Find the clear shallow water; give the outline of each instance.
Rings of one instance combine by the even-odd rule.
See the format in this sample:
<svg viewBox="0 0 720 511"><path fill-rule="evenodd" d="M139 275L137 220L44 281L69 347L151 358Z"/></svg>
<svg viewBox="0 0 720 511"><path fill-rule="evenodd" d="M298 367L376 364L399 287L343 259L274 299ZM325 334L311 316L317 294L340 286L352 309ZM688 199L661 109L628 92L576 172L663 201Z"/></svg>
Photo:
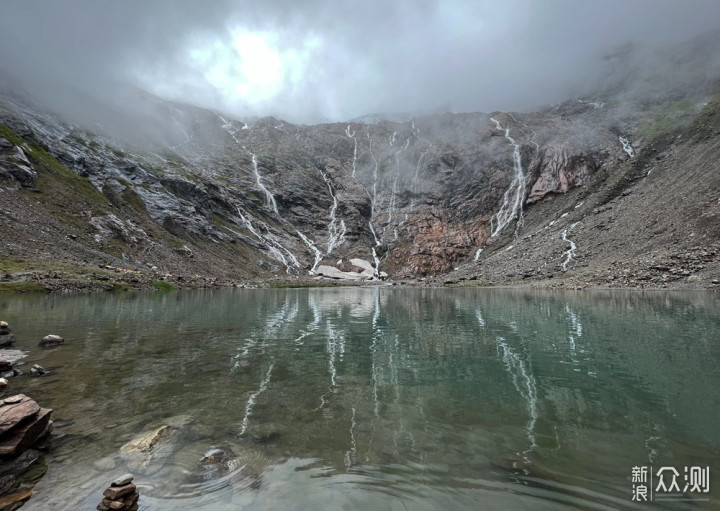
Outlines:
<svg viewBox="0 0 720 511"><path fill-rule="evenodd" d="M651 503L636 508L719 509L720 497L720 302L715 294L611 292L546 292L525 290L348 288L336 289L198 291L163 294L113 294L0 297L0 318L9 321L18 339L17 348L29 350L28 364L39 363L52 372L39 380L23 376L11 381L10 393L22 391L54 410L59 438L44 460L48 470L24 510L94 509L110 479L128 470L118 448L137 435L166 423L177 428L161 454L144 472L131 467L141 491L141 510L328 509L414 510L421 509L633 509L631 469L635 465L711 466L710 501L695 503ZM211 470L199 463L204 454L216 445L233 453L223 469ZM36 342L49 332L65 336L67 344L58 349L40 350Z"/></svg>

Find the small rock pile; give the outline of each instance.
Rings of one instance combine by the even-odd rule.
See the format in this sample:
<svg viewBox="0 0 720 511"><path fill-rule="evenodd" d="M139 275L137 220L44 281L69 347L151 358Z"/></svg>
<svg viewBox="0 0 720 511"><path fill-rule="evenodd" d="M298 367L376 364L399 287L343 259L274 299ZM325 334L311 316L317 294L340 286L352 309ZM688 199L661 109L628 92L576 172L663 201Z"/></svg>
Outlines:
<svg viewBox="0 0 720 511"><path fill-rule="evenodd" d="M139 490L132 482L135 477L131 474L125 474L111 483L111 486L106 489L103 494L104 497L101 503L95 508L99 511L138 511Z"/></svg>
<svg viewBox="0 0 720 511"><path fill-rule="evenodd" d="M3 321L0 321L0 348L11 346L15 343L15 336L11 334L11 330L7 322Z"/></svg>

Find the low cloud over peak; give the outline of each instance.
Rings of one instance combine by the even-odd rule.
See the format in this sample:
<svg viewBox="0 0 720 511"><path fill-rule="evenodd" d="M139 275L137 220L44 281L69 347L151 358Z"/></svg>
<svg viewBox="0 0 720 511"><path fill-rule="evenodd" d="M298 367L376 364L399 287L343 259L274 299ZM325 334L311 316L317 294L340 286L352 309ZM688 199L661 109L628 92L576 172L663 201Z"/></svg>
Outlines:
<svg viewBox="0 0 720 511"><path fill-rule="evenodd" d="M90 0L50 2L29 0L3 3L0 7L0 69L20 78L37 93L56 98L61 88L74 88L101 98L121 83L139 86L162 97L243 115L273 115L301 122L347 119L372 112L419 111L450 104L453 111L521 110L564 99L575 91L588 89L600 76L601 57L628 41L651 46L685 40L720 25L720 3L711 0L687 2L648 0L595 2L514 0L510 2L432 1L359 2L314 0L308 2L270 1L261 3L218 1L203 5L185 0L144 2L132 0L107 4Z"/></svg>

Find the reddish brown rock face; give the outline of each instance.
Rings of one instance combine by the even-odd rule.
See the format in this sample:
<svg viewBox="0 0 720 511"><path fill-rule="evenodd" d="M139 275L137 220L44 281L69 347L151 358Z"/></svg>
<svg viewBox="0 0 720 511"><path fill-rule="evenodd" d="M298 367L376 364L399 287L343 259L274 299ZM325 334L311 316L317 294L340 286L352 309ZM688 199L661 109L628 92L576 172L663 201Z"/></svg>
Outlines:
<svg viewBox="0 0 720 511"><path fill-rule="evenodd" d="M559 145L550 145L543 149L531 164L533 168L533 174L539 175L532 188L526 203L532 204L540 200L550 193L566 193L571 189L585 184L597 167L591 157L583 155L573 151L567 143Z"/></svg>
<svg viewBox="0 0 720 511"><path fill-rule="evenodd" d="M488 236L486 226L488 221L481 219L471 222L453 223L449 221L440 214L429 212L425 212L411 218L408 222L413 233L413 244L395 247L387 261L387 269L393 278L410 278L441 274L452 270L456 264L466 259L473 250L484 243Z"/></svg>

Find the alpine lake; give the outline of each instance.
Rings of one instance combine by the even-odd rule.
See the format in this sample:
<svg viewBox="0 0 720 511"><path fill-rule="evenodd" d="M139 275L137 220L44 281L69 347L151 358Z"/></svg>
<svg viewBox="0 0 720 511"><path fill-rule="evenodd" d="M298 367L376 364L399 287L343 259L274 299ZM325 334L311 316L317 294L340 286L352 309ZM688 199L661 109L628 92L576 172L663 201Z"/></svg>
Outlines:
<svg viewBox="0 0 720 511"><path fill-rule="evenodd" d="M519 289L439 289L380 286L367 288L201 290L155 293L0 295L0 319L9 322L18 341L14 347L28 352L21 376L11 379L4 396L22 392L53 410L54 433L39 463L43 474L23 510L93 510L110 481L127 471L135 475L142 510L492 510L720 509L720 294L708 292L624 291L550 291ZM681 491L692 467L709 468L708 491L657 492L658 477L647 483L648 502L634 501L633 467L646 467L650 478L662 467L676 468ZM165 425L164 434L149 452L129 452L121 446ZM47 334L63 335L66 344L52 349L39 348L38 341ZM29 366L36 363L50 371L46 376L30 378Z"/></svg>

